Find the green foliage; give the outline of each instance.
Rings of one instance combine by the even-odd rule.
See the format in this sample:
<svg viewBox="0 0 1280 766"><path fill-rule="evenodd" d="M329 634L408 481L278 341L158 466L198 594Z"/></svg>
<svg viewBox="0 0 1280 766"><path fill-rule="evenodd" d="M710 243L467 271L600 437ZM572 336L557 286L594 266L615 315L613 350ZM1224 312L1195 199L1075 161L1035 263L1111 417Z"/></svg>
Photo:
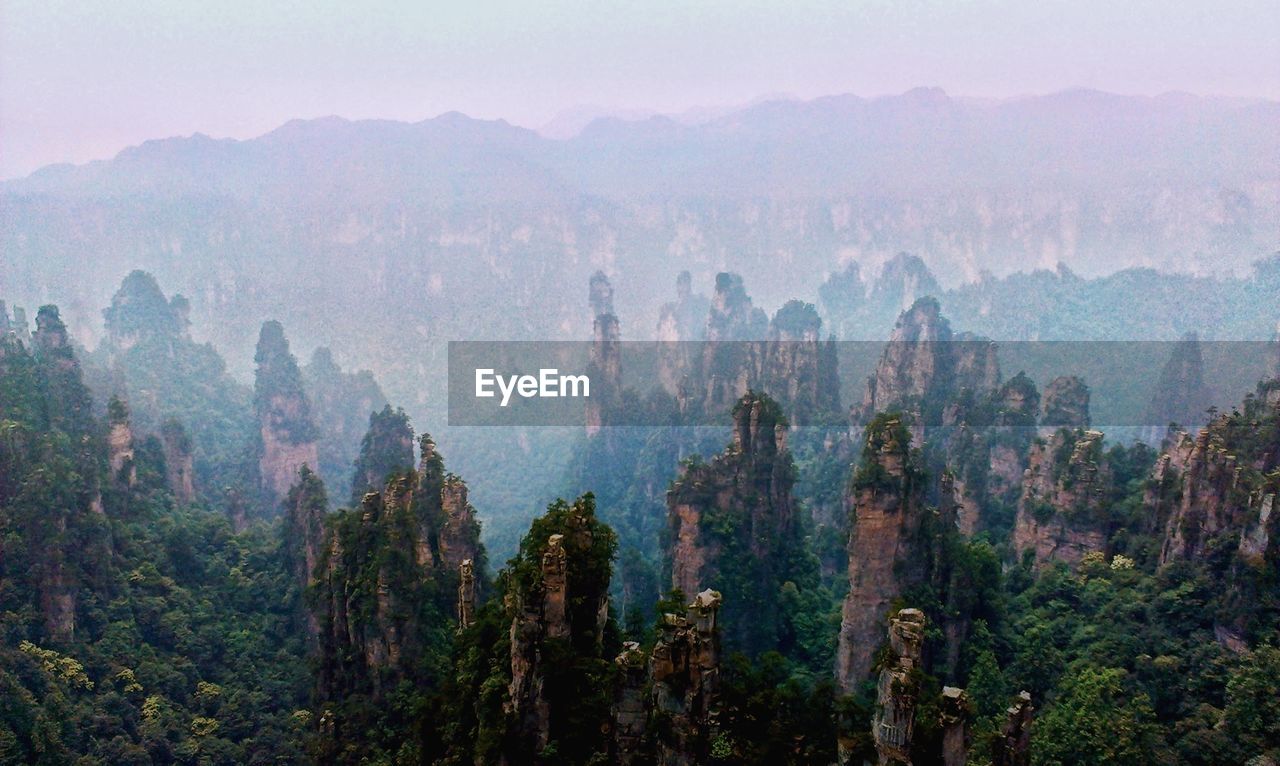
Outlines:
<svg viewBox="0 0 1280 766"><path fill-rule="evenodd" d="M1104 763L1122 766L1138 766L1167 763L1168 759L1150 700L1145 693L1128 688L1126 672L1115 668L1095 668L1087 666L1063 679L1060 697L1038 719L1032 745L1032 760L1038 766L1081 766Z"/></svg>

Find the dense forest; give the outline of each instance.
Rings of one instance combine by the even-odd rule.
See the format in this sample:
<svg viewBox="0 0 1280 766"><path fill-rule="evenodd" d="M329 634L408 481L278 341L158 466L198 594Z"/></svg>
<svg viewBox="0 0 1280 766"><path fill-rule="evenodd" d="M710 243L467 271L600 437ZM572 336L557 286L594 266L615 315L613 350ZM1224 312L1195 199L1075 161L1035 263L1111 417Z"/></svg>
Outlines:
<svg viewBox="0 0 1280 766"><path fill-rule="evenodd" d="M481 528L491 517L426 428L386 396L372 372L342 369L326 347L300 365L282 323L262 317L249 385L237 379L215 347L192 340L188 302L140 271L127 275L103 314L105 333L93 351L77 345L53 304L34 315L0 310L0 764L945 764L1066 766L1070 764L1272 764L1280 755L1280 380L1274 363L1194 428L1205 380L1196 322L1134 328L1178 343L1164 366L1142 371L1144 417L1173 419L1148 441L1111 438L1095 427L1088 377L1069 373L1047 380L1001 368L1001 347L954 327L1008 340L1072 337L1073 296L1123 294L1132 275L1092 281L1038 272L945 292L906 255L874 287L850 269L827 280L816 305L791 300L770 316L752 302L740 275L718 274L710 297L696 294L686 273L658 317L659 335L697 348L665 359L652 390L636 390L615 367L619 320L603 273L588 284L600 396L587 425L521 464L524 515L499 517L503 535ZM870 374L852 379L829 338L852 336L890 312ZM1276 257L1256 264L1252 278L1200 285L1228 296L1274 290ZM1237 338L1268 339L1274 318L1239 308L1217 324ZM1033 306L1046 320L1030 331L1017 313ZM621 426L639 410L653 426Z"/></svg>

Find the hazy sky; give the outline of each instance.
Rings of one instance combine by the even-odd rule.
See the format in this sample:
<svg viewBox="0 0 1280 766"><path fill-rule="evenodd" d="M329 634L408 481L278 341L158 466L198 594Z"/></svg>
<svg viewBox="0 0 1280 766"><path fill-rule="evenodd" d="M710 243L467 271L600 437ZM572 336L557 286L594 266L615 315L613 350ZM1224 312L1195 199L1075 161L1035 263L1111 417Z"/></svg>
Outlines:
<svg viewBox="0 0 1280 766"><path fill-rule="evenodd" d="M1169 91L1280 98L1280 0L916 0L823 2L819 0L609 3L544 0L517 2L408 3L269 0L0 1L0 178L21 175L49 162L100 159L147 138L203 132L214 136L251 137L293 118L329 115L416 120L453 110L537 128L565 108L586 104L679 111L691 106L742 103L767 92L806 97L845 92L874 96L934 84L955 95L1008 96L1086 87L1146 95Z"/></svg>

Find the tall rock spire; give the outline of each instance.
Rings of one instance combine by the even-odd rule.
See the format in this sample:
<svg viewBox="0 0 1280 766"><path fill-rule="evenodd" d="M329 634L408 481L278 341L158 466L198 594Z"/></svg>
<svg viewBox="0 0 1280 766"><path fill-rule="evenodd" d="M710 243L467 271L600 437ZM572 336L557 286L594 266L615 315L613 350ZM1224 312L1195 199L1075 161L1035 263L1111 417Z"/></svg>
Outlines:
<svg viewBox="0 0 1280 766"><path fill-rule="evenodd" d="M256 350L255 409L258 418L260 439L259 464L263 492L270 508L274 509L287 494L303 466L318 467L316 429L311 417L310 405L304 390L300 371L279 322L267 321L262 326Z"/></svg>

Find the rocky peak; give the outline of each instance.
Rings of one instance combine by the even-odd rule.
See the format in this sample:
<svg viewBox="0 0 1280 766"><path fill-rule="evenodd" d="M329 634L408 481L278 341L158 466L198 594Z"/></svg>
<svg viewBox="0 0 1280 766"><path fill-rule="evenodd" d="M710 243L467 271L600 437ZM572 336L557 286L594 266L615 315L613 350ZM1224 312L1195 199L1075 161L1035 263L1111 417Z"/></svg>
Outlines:
<svg viewBox="0 0 1280 766"><path fill-rule="evenodd" d="M1149 404L1143 416L1143 423L1148 426L1161 427L1174 423L1190 426L1203 423L1205 410L1211 405L1211 397L1204 380L1204 366L1201 345L1195 333L1188 333L1174 345L1169 359L1163 368L1158 379Z"/></svg>
<svg viewBox="0 0 1280 766"><path fill-rule="evenodd" d="M38 310L36 320L36 331L32 337L35 349L40 354L56 355L61 353L70 354L70 348L67 329L60 317L58 307L51 305L44 305Z"/></svg>
<svg viewBox="0 0 1280 766"><path fill-rule="evenodd" d="M286 510L282 550L292 574L297 593L302 596L324 576L318 566L326 546L324 525L328 510L328 497L322 480L305 465L300 469L298 482L290 489L285 501ZM319 621L315 612L302 606L306 602L300 598L299 603L309 638L314 642L319 638Z"/></svg>
<svg viewBox="0 0 1280 766"><path fill-rule="evenodd" d="M1052 561L1059 561L1072 565L1079 563L1086 553L1104 550L1111 531L1107 516L1108 492L1111 486L1111 470L1103 452L1104 435L1100 432L1061 428L1047 440L1038 440L1031 447L1018 506L1012 543L1016 552L1033 551L1036 567Z"/></svg>
<svg viewBox="0 0 1280 766"><path fill-rule="evenodd" d="M1042 428L1053 430L1060 428L1088 428L1090 424L1089 406L1090 400L1090 392L1083 380L1076 376L1059 376L1048 383L1042 397L1043 412L1040 422Z"/></svg>
<svg viewBox="0 0 1280 766"><path fill-rule="evenodd" d="M601 271L596 271L589 280L589 301L593 317L598 317L602 315L614 315L613 298L613 288L607 276Z"/></svg>
<svg viewBox="0 0 1280 766"><path fill-rule="evenodd" d="M670 731L657 738L658 763L682 766L705 763L710 756L710 746L715 734L719 694L719 638L716 616L723 600L719 592L708 589L699 593L688 606L685 616L669 614L663 616L657 641L650 657L651 709L670 724Z"/></svg>
<svg viewBox="0 0 1280 766"><path fill-rule="evenodd" d="M882 766L893 764L910 764L917 698L920 693L917 670L920 666L926 622L924 613L917 609L908 608L901 610L889 620L889 655L880 671L877 682L877 704L872 719L872 732L879 761Z"/></svg>
<svg viewBox="0 0 1280 766"><path fill-rule="evenodd" d="M594 315L593 328L593 342L591 347L588 374L593 386L592 395L587 399L586 425L588 436L594 436L616 410L620 403L621 389L621 360L620 327L618 319L613 312L613 288L603 273L597 272L592 278L590 284L590 301Z"/></svg>
<svg viewBox="0 0 1280 766"><path fill-rule="evenodd" d="M691 342L703 340L710 304L704 295L693 293L691 274L683 270L676 279L676 301L661 305L655 337L659 343L659 381L667 392L673 395L680 393L685 378L690 372L690 366L693 358Z"/></svg>
<svg viewBox="0 0 1280 766"><path fill-rule="evenodd" d="M942 692L942 703L939 717L939 721L942 731L942 766L964 766L968 761L971 739L969 724L972 714L971 704L965 690L956 687L944 686Z"/></svg>
<svg viewBox="0 0 1280 766"><path fill-rule="evenodd" d="M189 326L189 302L179 294L167 300L154 277L145 271L132 271L123 281L112 299L111 306L103 312L109 343L114 351L127 351L139 343L154 340L170 340L185 336Z"/></svg>
<svg viewBox="0 0 1280 766"><path fill-rule="evenodd" d="M839 409L839 384L834 339L824 345L821 341L821 320L813 305L794 300L783 305L770 322L761 378L762 388L779 400L793 417L801 418L819 412L833 413Z"/></svg>
<svg viewBox="0 0 1280 766"><path fill-rule="evenodd" d="M1013 703L1006 711L1006 719L1001 728L1000 733L993 744L992 753L993 757L992 762L993 766L1029 766L1031 762L1030 738L1034 712L1029 692L1023 691L1018 694Z"/></svg>
<svg viewBox="0 0 1280 766"><path fill-rule="evenodd" d="M616 546L616 536L595 518L594 498L588 494L571 505L559 501L551 506L545 516L535 520L507 581L504 608L510 623L510 678L505 705L522 752L542 752L566 723L559 719L550 676L555 670L552 658L563 654L547 652L553 644L569 649L580 655L599 658L604 649L603 640L608 614L609 561Z"/></svg>
<svg viewBox="0 0 1280 766"><path fill-rule="evenodd" d="M258 417L261 446L259 465L265 495L272 508L285 497L303 466L318 467L316 429L311 417L310 404L304 389L301 374L279 321L268 321L263 324L256 349L255 408Z"/></svg>
<svg viewBox="0 0 1280 766"><path fill-rule="evenodd" d="M352 476L352 468L359 455L363 436L367 431L371 414L382 410L387 404L386 397L370 370L345 371L337 364L330 349L322 346L315 349L308 364L302 369L304 384L313 419L318 429L318 454L319 466L314 468L329 486L346 487Z"/></svg>
<svg viewBox="0 0 1280 766"><path fill-rule="evenodd" d="M751 299L747 293L741 276L734 273L723 272L716 275L715 289L707 321L706 338L711 341L741 341L762 339L767 332L768 318L762 310L754 307Z"/></svg>
<svg viewBox="0 0 1280 766"><path fill-rule="evenodd" d="M853 418L856 423L865 423L878 413L900 408L923 421L939 422L942 408L957 394L966 389L986 395L1000 383L1000 373L995 343L969 334L953 335L948 321L942 316L938 302L930 296L918 300L899 316L874 373L868 380L861 408L854 411Z"/></svg>
<svg viewBox="0 0 1280 766"><path fill-rule="evenodd" d="M786 442L786 421L779 406L765 395L748 392L734 408L734 441L710 462L688 465L667 493L668 521L672 543L667 555L671 568L672 587L684 593L695 593L707 588L725 589L730 583L724 582L725 572L750 572L749 583L732 583L736 589L757 589L751 593L735 591L738 597L722 617L725 637L736 648L751 653L773 646L777 615L753 613L754 593L768 600L787 579L801 579L803 573L791 571L785 563L795 558L785 555L802 547L801 531L792 496L794 466Z"/></svg>
<svg viewBox="0 0 1280 766"><path fill-rule="evenodd" d="M443 521L439 531L439 550L442 564L450 569L460 566L463 561L473 561L479 558L479 524L474 507L469 503L467 485L460 476L450 473L445 476L440 492Z"/></svg>
<svg viewBox="0 0 1280 766"><path fill-rule="evenodd" d="M354 506L367 492L383 486L393 473L411 471L414 464L414 434L407 415L402 408L393 409L388 405L370 414L368 428L362 441L351 484L351 501Z"/></svg>
<svg viewBox="0 0 1280 766"><path fill-rule="evenodd" d="M899 253L884 263L878 276L872 284L869 297L871 302L887 311L905 311L925 295L937 295L940 291L940 287L931 271L920 257L906 253Z"/></svg>
<svg viewBox="0 0 1280 766"><path fill-rule="evenodd" d="M891 602L909 587L927 581L932 563L932 540L928 528L932 514L923 504L923 478L910 447L911 437L900 417L881 414L867 426L863 454L854 472L847 497L851 519L848 546L849 591L844 601L837 655L837 679L845 693L852 693L872 669L872 658L882 639Z"/></svg>

